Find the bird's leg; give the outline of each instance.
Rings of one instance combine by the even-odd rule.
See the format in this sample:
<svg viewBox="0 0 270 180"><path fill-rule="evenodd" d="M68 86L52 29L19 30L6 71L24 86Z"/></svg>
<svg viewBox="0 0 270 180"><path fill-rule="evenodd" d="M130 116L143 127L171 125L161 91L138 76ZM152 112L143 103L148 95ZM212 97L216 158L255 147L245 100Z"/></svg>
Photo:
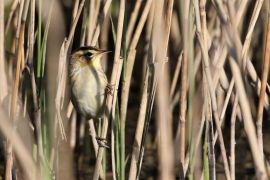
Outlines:
<svg viewBox="0 0 270 180"><path fill-rule="evenodd" d="M110 147L108 146L106 138L100 136L102 136L100 133L97 137L96 135L95 138L99 146L99 147L108 148ZM99 122L100 124L102 120L102 118L98 118Z"/></svg>

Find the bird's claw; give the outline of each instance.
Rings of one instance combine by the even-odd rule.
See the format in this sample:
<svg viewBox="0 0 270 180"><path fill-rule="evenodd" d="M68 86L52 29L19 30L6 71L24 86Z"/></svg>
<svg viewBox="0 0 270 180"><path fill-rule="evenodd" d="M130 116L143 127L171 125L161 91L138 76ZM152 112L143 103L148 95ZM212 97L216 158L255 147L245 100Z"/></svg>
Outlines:
<svg viewBox="0 0 270 180"><path fill-rule="evenodd" d="M109 149L110 148L107 144L107 140L104 138L100 137L96 137L97 142L99 146L99 147L108 148Z"/></svg>
<svg viewBox="0 0 270 180"><path fill-rule="evenodd" d="M114 91L113 85L109 84L107 84L106 89L106 93L110 95L113 95L113 89Z"/></svg>

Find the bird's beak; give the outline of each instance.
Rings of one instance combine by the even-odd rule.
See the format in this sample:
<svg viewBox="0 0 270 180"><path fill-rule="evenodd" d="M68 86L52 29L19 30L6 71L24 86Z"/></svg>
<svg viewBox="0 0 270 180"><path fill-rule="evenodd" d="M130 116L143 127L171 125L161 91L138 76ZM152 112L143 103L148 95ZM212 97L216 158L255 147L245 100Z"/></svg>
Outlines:
<svg viewBox="0 0 270 180"><path fill-rule="evenodd" d="M99 52L95 55L103 55L111 52L113 51L103 50L99 50Z"/></svg>

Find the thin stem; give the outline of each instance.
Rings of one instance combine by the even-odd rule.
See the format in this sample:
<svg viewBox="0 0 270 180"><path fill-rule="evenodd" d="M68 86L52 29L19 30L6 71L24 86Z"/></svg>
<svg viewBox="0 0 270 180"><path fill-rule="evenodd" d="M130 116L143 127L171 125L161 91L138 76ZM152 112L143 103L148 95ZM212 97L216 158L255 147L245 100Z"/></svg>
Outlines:
<svg viewBox="0 0 270 180"><path fill-rule="evenodd" d="M187 24L189 24L189 10L190 2L189 0L184 3L183 2L184 10L183 21L182 25L186 24L183 26L183 44L184 42L183 57L181 71L181 78L180 107L180 114L179 118L180 126L180 161L182 170L183 172L183 167L185 163L185 130L186 117L187 101L187 76L188 70L187 72L188 64L188 49L189 45L188 38L189 27Z"/></svg>
<svg viewBox="0 0 270 180"><path fill-rule="evenodd" d="M204 66L204 70L206 74L207 81L210 94L211 98L212 108L214 116L214 118L218 134L220 144L221 152L223 160L226 178L229 180L231 179L230 176L229 166L228 163L225 146L224 143L222 131L220 126L219 125L220 120L218 115L217 108L217 103L215 93L213 90L213 82L211 74L209 67L209 61L207 53L203 42L202 37L200 34L197 34L200 46L202 51L203 57Z"/></svg>
<svg viewBox="0 0 270 180"><path fill-rule="evenodd" d="M142 3L142 0L137 0L133 10L131 14L130 20L129 20L126 36L126 38L127 45L128 47L131 39L135 24L136 24L136 19L137 21L139 11Z"/></svg>
<svg viewBox="0 0 270 180"><path fill-rule="evenodd" d="M263 111L265 96L266 92L266 88L269 71L270 52L270 15L268 11L268 19L267 32L265 42L266 40L264 54L263 62L264 60L262 75L261 87L260 92L258 109L257 116L257 133L259 146L261 154L264 155L263 148L263 135L262 131L263 121Z"/></svg>
<svg viewBox="0 0 270 180"><path fill-rule="evenodd" d="M267 179L264 163L263 159L263 155L260 152L260 150L258 146L258 143L251 113L246 93L244 88L243 81L241 77L240 69L236 63L233 59L230 59L230 66L232 70L234 79L235 79L236 88L239 99L240 106L242 114L244 121L244 127L248 138L256 169L256 174L258 179Z"/></svg>
<svg viewBox="0 0 270 180"><path fill-rule="evenodd" d="M125 9L125 0L121 0L120 3L120 9L119 13L118 20L117 34L115 51L114 58L114 65L111 77L111 81L113 96L108 96L106 100L106 109L104 118L103 122L101 138L106 138L107 134L108 124L108 120L110 116L113 104L114 103L116 103L117 90L118 88L120 77L123 62L120 58L120 54L122 38L123 28ZM104 147L99 147L99 149L96 164L93 178L94 180L98 180L99 176L99 172L101 167L102 156L103 158Z"/></svg>
<svg viewBox="0 0 270 180"><path fill-rule="evenodd" d="M236 115L238 104L238 97L236 96L233 106L231 118L231 132L230 136L231 134L230 140L231 144L230 153L230 160L231 176L232 180L235 180L235 143L236 145L235 136L235 129Z"/></svg>
<svg viewBox="0 0 270 180"><path fill-rule="evenodd" d="M4 24L4 0L0 0L0 72L3 72L1 73L0 74L0 83L1 81L0 87L1 85L0 94L0 104L1 104L4 98L7 94L7 82L5 70L5 63L4 46L4 37L5 33ZM15 0L14 2L16 2Z"/></svg>

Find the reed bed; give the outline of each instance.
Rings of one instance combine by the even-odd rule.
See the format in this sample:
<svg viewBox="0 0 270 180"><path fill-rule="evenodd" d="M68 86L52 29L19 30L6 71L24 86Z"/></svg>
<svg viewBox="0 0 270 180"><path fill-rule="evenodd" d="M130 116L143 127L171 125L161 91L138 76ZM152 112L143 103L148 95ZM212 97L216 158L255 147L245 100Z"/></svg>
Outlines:
<svg viewBox="0 0 270 180"><path fill-rule="evenodd" d="M270 180L270 138L269 103L270 87L268 83L270 54L270 1L229 0L225 1L187 0L135 0L18 0L8 1L0 0L0 160L0 179L12 180L17 179L33 180L40 179L95 179L133 180L138 179L225 179L229 180L242 179ZM69 62L71 53L80 46L93 46L113 51L103 57L101 63L107 75L111 89L106 99L104 114L101 119L83 121L72 105L70 98L70 87L68 75ZM100 146L98 138L106 139L106 146Z"/></svg>

